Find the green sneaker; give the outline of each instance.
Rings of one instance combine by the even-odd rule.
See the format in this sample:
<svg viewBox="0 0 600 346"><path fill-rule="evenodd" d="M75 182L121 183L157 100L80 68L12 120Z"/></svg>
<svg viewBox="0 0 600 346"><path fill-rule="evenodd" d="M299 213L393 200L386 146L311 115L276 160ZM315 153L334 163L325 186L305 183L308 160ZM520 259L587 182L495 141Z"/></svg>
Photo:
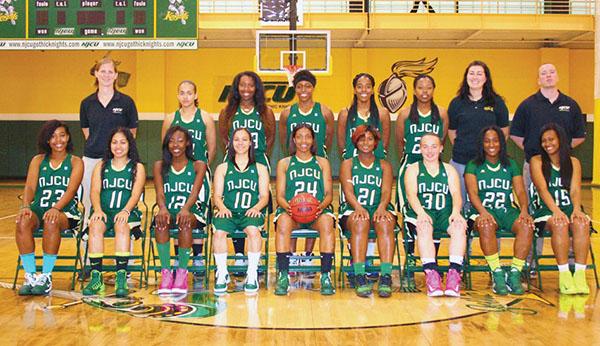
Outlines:
<svg viewBox="0 0 600 346"><path fill-rule="evenodd" d="M392 294L392 279L390 274L384 274L386 275L381 275L379 280L378 287L378 293L379 297L385 298L389 298Z"/></svg>
<svg viewBox="0 0 600 346"><path fill-rule="evenodd" d="M230 277L228 272L222 272L217 270L215 274L215 277L214 292L218 294L227 292L228 285L230 282Z"/></svg>
<svg viewBox="0 0 600 346"><path fill-rule="evenodd" d="M329 272L327 273L321 273L321 280L320 278L321 287L320 291L322 295L333 295L335 292L335 290L331 280L330 274Z"/></svg>
<svg viewBox="0 0 600 346"><path fill-rule="evenodd" d="M277 295L285 295L288 293L289 289L289 279L288 272L286 271L279 271L278 274L277 278L275 292L273 292Z"/></svg>
<svg viewBox="0 0 600 346"><path fill-rule="evenodd" d="M559 285L560 293L563 294L577 294L578 292L573 279L573 276L569 270L563 272L559 272Z"/></svg>
<svg viewBox="0 0 600 346"><path fill-rule="evenodd" d="M367 278L365 274L361 275L356 275L355 278L355 291L357 296L362 297L369 297L372 293L372 289L371 285L367 280Z"/></svg>
<svg viewBox="0 0 600 346"><path fill-rule="evenodd" d="M22 285L19 289L18 294L22 296L31 295L31 291L35 284L37 278L35 273L31 274L32 273L25 273L25 279Z"/></svg>
<svg viewBox="0 0 600 346"><path fill-rule="evenodd" d="M118 297L126 297L129 293L129 289L127 283L127 274L126 270L122 269L116 272L115 289L115 295Z"/></svg>
<svg viewBox="0 0 600 346"><path fill-rule="evenodd" d="M45 295L49 294L52 288L52 283L51 274L47 274L43 273L36 277L35 285L31 288L31 295Z"/></svg>
<svg viewBox="0 0 600 346"><path fill-rule="evenodd" d="M585 270L576 270L573 276L573 278L574 284L578 294L589 294L590 290L588 285L586 281L586 277Z"/></svg>
<svg viewBox="0 0 600 346"><path fill-rule="evenodd" d="M105 286L103 280L102 273L97 270L91 270L91 278L89 283L84 288L82 292L84 296L103 294L105 290Z"/></svg>
<svg viewBox="0 0 600 346"><path fill-rule="evenodd" d="M492 290L495 294L502 295L506 295L508 294L508 290L506 282L506 274L502 268L498 268L492 272L493 285Z"/></svg>
<svg viewBox="0 0 600 346"><path fill-rule="evenodd" d="M521 272L515 268L510 268L512 269L508 272L507 279L507 287L509 292L514 295L522 295L524 294L524 290L521 284Z"/></svg>

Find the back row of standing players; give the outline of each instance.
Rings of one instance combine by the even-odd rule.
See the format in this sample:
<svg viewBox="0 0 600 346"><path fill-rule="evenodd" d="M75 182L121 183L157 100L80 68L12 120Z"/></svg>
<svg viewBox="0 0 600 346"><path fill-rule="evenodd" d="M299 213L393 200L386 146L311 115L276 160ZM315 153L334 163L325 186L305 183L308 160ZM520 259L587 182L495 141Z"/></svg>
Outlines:
<svg viewBox="0 0 600 346"><path fill-rule="evenodd" d="M460 279L466 225L460 212L465 193L462 170L467 166L466 177L477 174L477 168L488 161L481 160L475 169L466 164L477 155L485 136L478 135L485 126L498 125L496 140L505 155L505 138L508 133L508 111L502 99L493 89L489 70L483 62L475 61L467 67L457 97L451 102L448 112L433 102L434 79L426 74L415 78L413 104L400 112L395 130L402 162L399 176L397 205L414 232L420 235L419 249L426 271L428 295L459 295ZM249 266L245 289L252 292L258 289L256 270L260 253L259 223L255 220L269 203L267 187L269 166L268 156L275 139L275 121L273 113L265 103L264 89L259 77L254 72L242 72L234 78L227 106L219 115L219 134L228 150L227 160L215 171L215 229L216 291L226 290L228 281L225 234L241 226L249 236L248 252ZM338 115L338 145L344 161L339 169L343 195L340 207L341 225L347 224L352 233L351 244L358 296L368 296L372 292L364 277L369 228L373 226L377 232L382 274L378 286L379 296L391 295L392 234L396 219L392 208L388 209L392 179L391 166L384 160L391 132L389 112L374 103L374 77L362 72L353 79L354 96L352 105ZM179 110L165 118L163 125L163 159L154 166L159 212L156 218L158 250L162 268L161 292L187 292L187 264L192 245L191 228L207 224L210 180L205 178L207 163L214 159L217 142L212 118L198 108L196 85L185 80L178 87ZM277 279L276 294L286 294L289 286L288 271L292 246L289 233L298 226L290 217L288 201L298 192L312 192L321 202L321 215L311 226L321 233L321 294L334 294L330 275L334 249L331 172L325 153L333 141L334 123L332 111L312 98L317 79L309 72L300 70L293 78L298 102L280 114L280 143L290 144L290 157L280 160L277 169ZM137 115L132 99L114 89L116 63L109 60L99 62L93 70L99 90L81 103L81 124L87 141L83 160L86 174L101 161L106 166L106 145L101 142L114 126L126 126L135 134ZM540 150L538 124L558 121L567 131L566 143L580 144L585 134L576 102L556 90L557 75L553 65L543 65L540 69L540 91L522 103L515 116L512 133L516 143L525 147L528 160ZM476 183L474 189L469 189L476 229L482 233L482 246L494 275L494 291L500 294L523 292L510 272L506 276L499 266L498 255L483 231L502 225L513 229L518 220L529 230L532 223L524 207L512 224L505 225L502 217L490 217L486 212L485 194L479 193L486 184ZM445 290L441 288L433 244L433 231L448 231L452 237L450 248L451 263ZM180 232L178 269L171 272L168 226L175 223L186 232ZM86 294L96 294L101 289L101 252L89 255L98 259ZM440 165L438 160L446 134L454 145L452 165ZM582 293L588 287L576 284L561 272L561 292ZM502 171L520 177L520 170L513 162L502 159ZM33 281L27 281L33 292L39 281L51 281L45 268L40 276L30 273ZM523 268L522 241L512 266L517 272ZM121 221L135 214L128 202L122 210ZM239 143L249 140L250 148L235 145L235 133L239 133ZM421 162L423 145L433 154ZM509 190L503 184L507 196L512 196L513 180L509 179ZM237 243L235 252L243 252L244 245ZM498 172L497 161L493 160L491 171ZM512 199L505 199L504 209L509 209ZM567 260L557 255L562 269ZM527 205L527 199L519 197L520 206ZM550 200L542 193L543 203L550 205ZM543 92L553 89L558 95L548 95ZM107 218L117 221L118 213ZM343 216L353 218L349 225ZM312 244L307 244L307 251L312 251ZM525 240L527 250L532 241ZM430 139L422 144L422 136ZM573 202L577 210L581 203Z"/></svg>

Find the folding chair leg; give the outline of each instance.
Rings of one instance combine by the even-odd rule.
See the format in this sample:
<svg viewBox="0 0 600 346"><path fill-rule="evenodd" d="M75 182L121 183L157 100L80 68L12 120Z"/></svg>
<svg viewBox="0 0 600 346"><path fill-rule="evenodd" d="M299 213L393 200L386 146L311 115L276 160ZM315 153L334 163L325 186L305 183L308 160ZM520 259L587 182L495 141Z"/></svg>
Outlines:
<svg viewBox="0 0 600 346"><path fill-rule="evenodd" d="M600 288L599 280L598 275L596 263L594 254L593 249L591 244L590 242L590 247L589 249L593 267L594 276L595 280L596 288Z"/></svg>

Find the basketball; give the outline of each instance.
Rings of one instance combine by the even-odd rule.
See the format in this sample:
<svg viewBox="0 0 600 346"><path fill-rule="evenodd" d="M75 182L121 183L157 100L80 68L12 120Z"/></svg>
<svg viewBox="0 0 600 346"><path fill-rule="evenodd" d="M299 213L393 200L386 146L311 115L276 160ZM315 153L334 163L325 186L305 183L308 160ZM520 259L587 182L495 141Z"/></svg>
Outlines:
<svg viewBox="0 0 600 346"><path fill-rule="evenodd" d="M289 202L291 209L292 214L291 216L294 221L304 224L311 223L317 218L318 214L318 207L320 203L314 196L309 193L302 193L297 195Z"/></svg>

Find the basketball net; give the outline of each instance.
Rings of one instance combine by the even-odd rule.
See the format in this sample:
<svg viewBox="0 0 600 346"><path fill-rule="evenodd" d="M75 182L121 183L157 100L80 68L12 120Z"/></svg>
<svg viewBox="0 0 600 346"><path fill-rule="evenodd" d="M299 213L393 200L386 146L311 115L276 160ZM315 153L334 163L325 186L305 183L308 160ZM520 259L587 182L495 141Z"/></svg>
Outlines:
<svg viewBox="0 0 600 346"><path fill-rule="evenodd" d="M296 73L303 69L298 65L288 65L284 66L284 70L285 70L288 81L288 84L291 88L293 85L293 80Z"/></svg>

